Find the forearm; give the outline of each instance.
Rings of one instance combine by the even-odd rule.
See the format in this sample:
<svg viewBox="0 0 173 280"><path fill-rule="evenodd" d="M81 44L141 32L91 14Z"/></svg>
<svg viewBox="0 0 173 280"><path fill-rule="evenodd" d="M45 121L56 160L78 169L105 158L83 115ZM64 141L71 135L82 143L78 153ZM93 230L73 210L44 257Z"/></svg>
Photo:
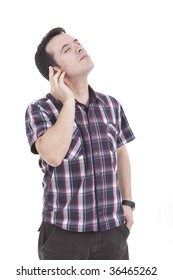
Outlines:
<svg viewBox="0 0 173 280"><path fill-rule="evenodd" d="M128 153L125 146L122 146L122 147L118 149L118 165L119 183L121 193L122 199L123 200L132 200L131 187L131 169L130 162L129 158ZM124 216L126 224L126 225L128 228L130 230L133 224L133 215L131 207L124 205L123 206Z"/></svg>
<svg viewBox="0 0 173 280"><path fill-rule="evenodd" d="M50 128L37 140L36 144L36 148L38 152L44 160L48 163L53 166L58 166L64 158L69 148L71 142L73 130L74 121L75 113L75 101L72 97L65 102L64 103L61 111L55 124Z"/></svg>
<svg viewBox="0 0 173 280"><path fill-rule="evenodd" d="M118 177L121 194L123 200L132 200L131 185L131 169L129 157L128 153L125 146L123 146L118 149Z"/></svg>

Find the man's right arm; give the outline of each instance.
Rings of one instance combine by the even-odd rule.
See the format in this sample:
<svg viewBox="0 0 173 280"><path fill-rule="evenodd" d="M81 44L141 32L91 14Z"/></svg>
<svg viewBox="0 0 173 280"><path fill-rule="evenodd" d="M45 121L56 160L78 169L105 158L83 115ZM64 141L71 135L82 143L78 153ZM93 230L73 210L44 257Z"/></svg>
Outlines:
<svg viewBox="0 0 173 280"><path fill-rule="evenodd" d="M55 75L52 66L49 70L49 75L51 86L51 94L56 98L60 100L63 104L61 111L55 124L45 132L42 136L38 138L35 144L37 150L40 155L46 162L52 166L56 166L60 165L66 154L69 148L71 141L73 132L73 128L75 115L75 101L73 93L70 88L65 85L64 81L64 77L65 73L57 72Z"/></svg>

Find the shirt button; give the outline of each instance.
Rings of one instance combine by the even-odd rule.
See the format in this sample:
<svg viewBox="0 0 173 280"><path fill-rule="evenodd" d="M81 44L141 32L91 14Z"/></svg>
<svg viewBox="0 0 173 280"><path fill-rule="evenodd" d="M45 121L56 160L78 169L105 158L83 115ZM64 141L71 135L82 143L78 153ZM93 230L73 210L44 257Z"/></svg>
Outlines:
<svg viewBox="0 0 173 280"><path fill-rule="evenodd" d="M97 156L99 154L96 152L95 151L94 156Z"/></svg>
<svg viewBox="0 0 173 280"><path fill-rule="evenodd" d="M103 212L99 211L99 215L103 214L101 213Z"/></svg>
<svg viewBox="0 0 173 280"><path fill-rule="evenodd" d="M101 173L96 173L97 176L101 175L99 174Z"/></svg>

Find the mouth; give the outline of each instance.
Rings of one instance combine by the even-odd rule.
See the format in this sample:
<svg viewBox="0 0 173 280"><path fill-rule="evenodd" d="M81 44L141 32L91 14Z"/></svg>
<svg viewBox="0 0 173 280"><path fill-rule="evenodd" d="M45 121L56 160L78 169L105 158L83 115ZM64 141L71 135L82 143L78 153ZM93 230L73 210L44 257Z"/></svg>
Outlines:
<svg viewBox="0 0 173 280"><path fill-rule="evenodd" d="M81 61L84 59L90 57L86 54L84 55L80 58L80 62Z"/></svg>

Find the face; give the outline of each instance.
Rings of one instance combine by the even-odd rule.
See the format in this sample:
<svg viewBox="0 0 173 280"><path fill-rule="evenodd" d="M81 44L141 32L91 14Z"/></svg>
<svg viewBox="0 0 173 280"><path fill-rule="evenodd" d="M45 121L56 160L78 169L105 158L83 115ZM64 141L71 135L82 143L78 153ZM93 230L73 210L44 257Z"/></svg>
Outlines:
<svg viewBox="0 0 173 280"><path fill-rule="evenodd" d="M64 70L65 72L67 77L71 78L74 77L78 77L82 75L88 75L88 74L92 69L94 65L90 57L86 51L82 46L78 40L74 38L67 34L62 34L54 37L49 42L46 47L46 51L51 54L53 54L53 56L55 60L60 67L63 73Z"/></svg>

